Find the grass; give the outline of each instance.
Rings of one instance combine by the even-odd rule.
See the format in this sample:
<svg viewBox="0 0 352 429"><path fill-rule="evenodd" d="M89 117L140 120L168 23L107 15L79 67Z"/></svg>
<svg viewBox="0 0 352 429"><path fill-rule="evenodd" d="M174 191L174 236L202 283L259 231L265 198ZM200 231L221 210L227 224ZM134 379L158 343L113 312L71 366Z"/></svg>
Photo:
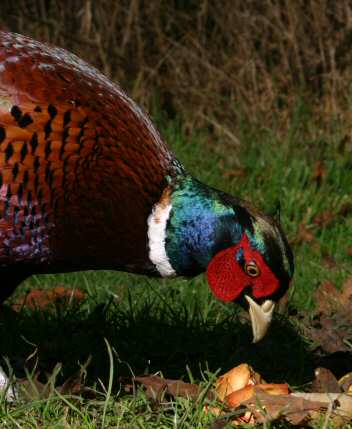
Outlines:
<svg viewBox="0 0 352 429"><path fill-rule="evenodd" d="M219 372L223 372L241 362L249 363L268 380L275 382L287 381L293 386L303 386L311 380L316 359L308 339L302 337L296 323L286 316L277 315L269 334L260 344L252 345L249 324L236 306L222 304L213 298L202 276L194 279L152 280L145 277L107 271L48 276L34 276L24 283L16 293L20 294L32 287L49 287L61 284L86 290L89 299L80 307L70 306L43 313L26 309L17 314L5 308L0 317L0 347L19 377L29 355L35 362L43 380L45 371L62 361L62 369L58 375L58 385L75 372L91 354L92 360L87 370L86 384L96 390L95 399L87 400L54 392L49 398L34 397L32 401L14 406L3 403L0 407L0 426L12 428L104 428L210 428L214 417L203 412L204 401L165 398L162 408L148 400L140 388L134 396L124 392L119 381L131 376L158 372L169 378L180 378L201 383L206 390ZM271 211L281 202L281 219L291 241L295 239L300 224L311 226L318 245L303 241L295 245L296 271L295 280L290 292L290 310L309 311L314 307L314 291L321 281L329 279L339 285L352 274L347 238L352 236L352 214L339 215L342 205L349 203L352 191L351 170L351 155L341 149L342 137L336 124L326 133L314 129L313 121L305 106L298 106L288 134L279 142L275 128L266 129L259 124L243 125L240 150L223 142L215 144L206 132L186 139L178 123L166 123L161 117L157 120L173 150L192 173L209 184L249 199L264 210ZM327 211L335 215L331 224L320 227L312 223L317 215ZM318 161L324 161L325 173L320 182L313 176ZM333 256L336 266L333 270L323 261L327 254ZM287 427L280 424L272 427Z"/></svg>

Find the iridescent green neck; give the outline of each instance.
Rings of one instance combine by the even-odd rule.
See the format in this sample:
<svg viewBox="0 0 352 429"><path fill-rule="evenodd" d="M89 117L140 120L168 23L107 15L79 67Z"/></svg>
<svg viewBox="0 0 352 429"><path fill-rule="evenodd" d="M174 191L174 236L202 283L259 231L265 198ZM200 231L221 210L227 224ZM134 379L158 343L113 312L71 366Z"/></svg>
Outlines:
<svg viewBox="0 0 352 429"><path fill-rule="evenodd" d="M165 245L166 252L172 266L177 274L188 275L194 275L204 271L214 254L235 242L239 241L243 231L242 226L234 219L236 215L233 207L238 205L239 200L233 198L222 192L209 187L190 176L180 176L172 192L170 202L172 207L168 221Z"/></svg>
<svg viewBox="0 0 352 429"><path fill-rule="evenodd" d="M205 185L183 172L177 176L172 178L161 199L154 207L148 221L149 257L161 276L187 275L196 275L206 270L212 258L220 251L235 245L240 242L245 233L251 248L258 250L264 259L267 265L281 277L292 277L293 269L292 255L287 242L280 228L273 219L258 211L248 203Z"/></svg>

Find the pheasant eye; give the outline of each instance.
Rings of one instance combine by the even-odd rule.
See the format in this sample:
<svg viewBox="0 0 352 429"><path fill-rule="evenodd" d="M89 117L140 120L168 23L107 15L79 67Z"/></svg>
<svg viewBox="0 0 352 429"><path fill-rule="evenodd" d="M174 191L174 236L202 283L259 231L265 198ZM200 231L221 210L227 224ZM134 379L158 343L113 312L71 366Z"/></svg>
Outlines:
<svg viewBox="0 0 352 429"><path fill-rule="evenodd" d="M260 273L260 270L256 263L253 261L252 261L245 264L244 269L247 275L251 277L258 277Z"/></svg>

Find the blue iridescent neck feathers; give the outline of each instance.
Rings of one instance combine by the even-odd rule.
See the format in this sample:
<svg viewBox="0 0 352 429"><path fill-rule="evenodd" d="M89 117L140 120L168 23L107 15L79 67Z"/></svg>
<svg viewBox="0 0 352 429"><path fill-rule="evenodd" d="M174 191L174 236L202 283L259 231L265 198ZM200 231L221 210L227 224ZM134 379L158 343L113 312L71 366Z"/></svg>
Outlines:
<svg viewBox="0 0 352 429"><path fill-rule="evenodd" d="M262 254L269 266L276 265L274 269L291 276L293 271L292 256L280 229L272 219L255 210L247 203L218 190L208 187L187 174L178 177L170 194L170 204L171 208L166 226L165 249L171 265L177 274L189 276L195 275L205 271L211 259L220 251L237 244L246 232L251 245Z"/></svg>

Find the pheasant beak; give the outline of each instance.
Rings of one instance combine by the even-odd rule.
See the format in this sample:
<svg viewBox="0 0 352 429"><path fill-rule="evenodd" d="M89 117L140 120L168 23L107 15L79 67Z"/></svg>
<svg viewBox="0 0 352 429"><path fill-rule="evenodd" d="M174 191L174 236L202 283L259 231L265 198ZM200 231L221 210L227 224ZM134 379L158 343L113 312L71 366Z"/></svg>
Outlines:
<svg viewBox="0 0 352 429"><path fill-rule="evenodd" d="M265 335L270 325L275 305L274 301L268 300L264 301L262 305L257 304L252 298L245 294L245 298L249 305L249 313L251 321L252 326L253 338L253 343L260 341Z"/></svg>

